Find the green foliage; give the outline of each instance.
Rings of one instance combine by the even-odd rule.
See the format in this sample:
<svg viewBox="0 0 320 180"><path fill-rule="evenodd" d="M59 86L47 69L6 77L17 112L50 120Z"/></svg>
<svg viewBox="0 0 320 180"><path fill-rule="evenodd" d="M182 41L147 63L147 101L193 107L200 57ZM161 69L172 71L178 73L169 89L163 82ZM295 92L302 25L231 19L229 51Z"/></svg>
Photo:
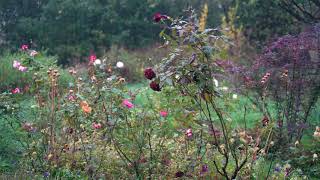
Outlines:
<svg viewBox="0 0 320 180"><path fill-rule="evenodd" d="M101 55L114 44L128 48L136 48L145 47L152 44L159 39L157 35L159 31L156 25L152 23L152 15L158 11L169 15L176 16L183 14L181 10L186 8L190 5L201 9L204 1L184 0L173 1L169 0L120 0L88 0L84 1L76 0L67 0L63 1L51 0L29 1L8 1L2 0L0 8L0 20L5 23L2 24L0 33L4 35L9 47L15 47L23 43L30 43L34 48L41 49L47 49L50 54L59 54L59 63L65 64L83 61L92 51ZM208 4L213 9L217 9L209 12L209 25L216 24L219 22L219 9L214 0Z"/></svg>
<svg viewBox="0 0 320 180"><path fill-rule="evenodd" d="M55 66L56 62L57 62L57 58L53 56L47 56L46 53L41 53L37 54L35 58L30 57L30 55L26 52L24 52L12 53L7 52L0 56L0 91L9 91L17 87L25 90L27 91L28 88L32 81L32 74L24 72L21 72L12 66L14 61L18 61L22 63L28 64L29 60L35 59L42 65L41 69L42 68L50 66ZM61 70L61 80L59 83L60 85L65 87L68 86L69 81L71 77L67 71L63 70L62 72Z"/></svg>
<svg viewBox="0 0 320 180"><path fill-rule="evenodd" d="M7 52L1 56L0 59L0 89L1 91L6 90L10 90L16 87L24 88L31 80L32 78L30 74L25 73L21 73L16 69L12 67L14 59L15 60L19 60L26 56L22 53L18 53L14 54Z"/></svg>
<svg viewBox="0 0 320 180"><path fill-rule="evenodd" d="M122 62L124 63L124 67L120 69L118 67L118 70L121 76L125 78L127 82L132 83L141 83L143 79L143 72L144 68L151 66L156 63L157 63L158 59L161 59L167 52L167 50L156 47L150 47L135 51L125 50L124 48L120 48L117 46L112 46L110 49L102 58L104 60L113 67L118 62Z"/></svg>
<svg viewBox="0 0 320 180"><path fill-rule="evenodd" d="M55 58L39 54L33 57L29 55L30 49L13 55L7 54L1 68L12 67L12 59L16 58L29 69L22 73L14 67L2 74L13 77L6 82L8 87L21 86L26 82L31 85L29 90L18 93L9 93L6 86L6 92L0 94L0 148L0 174L6 174L1 177L18 179L27 176L33 179L55 178L60 179L153 179L193 178L214 179L276 179L313 177L318 176L319 160L315 155L319 154L319 142L316 136L311 137L312 130L307 131L300 143L290 144L284 154L278 155L284 146L280 138L276 136L279 129L274 119L261 124L262 115L254 104L259 103L251 100L251 91L247 92L248 97L235 94L239 92L228 79L228 72L222 67L231 65L228 61L219 59L229 58L224 44L229 42L219 29L199 30L199 21L193 10L188 10L188 18L176 19L168 18L160 22L163 29L160 35L165 41L166 50L152 51L150 60L146 61L148 54L139 52L135 54L115 46L102 58L85 64L83 73L77 69L70 69L69 73L57 66ZM70 24L73 18L63 13L67 11L81 17L82 13L95 19L95 14L103 15L105 6L95 8L103 2L109 2L111 10L117 8L133 22L138 23L134 17L128 17L133 14L140 18L143 11L136 12L134 7L146 7L153 3L156 8L158 1L149 1L145 4L135 1L77 1L73 0L61 1L49 1L39 1L38 8L49 14L58 12L57 18L66 19ZM76 39L86 43L76 46L77 42L67 43L59 46L61 52L79 57L84 49L89 50L86 40ZM142 79L142 74L151 81L148 88L145 84L132 86L125 83ZM268 99L262 105L268 104L270 118L275 112L275 103ZM95 32L100 38L90 39L93 48L100 43L94 40L104 39L104 33ZM132 38L127 30L119 36L115 35L112 39ZM62 38L67 40L68 36L52 34L57 45ZM87 35L91 35L94 25L90 19L85 21L91 27ZM117 17L112 23L118 31L116 24L124 20ZM22 20L31 24L30 29L37 24L28 19ZM124 62L124 68L114 66L119 61ZM156 61L158 66L142 70ZM65 25L66 32L70 33L73 27ZM62 26L63 22L57 20L55 25ZM166 58L160 58L160 53L166 53ZM138 24L125 24L131 28ZM40 19L51 17L44 14ZM318 113L311 116L316 120ZM112 17L116 17L117 13L113 11ZM101 22L100 27L107 27ZM314 133L320 132L318 127ZM189 1L195 3L199 1Z"/></svg>
<svg viewBox="0 0 320 180"><path fill-rule="evenodd" d="M234 6L236 7L238 19L235 23L240 27L244 28L244 34L249 38L250 42L259 47L272 38L286 34L292 32L297 32L299 29L299 23L295 22L294 18L291 16L278 5L277 1L253 0L237 0Z"/></svg>

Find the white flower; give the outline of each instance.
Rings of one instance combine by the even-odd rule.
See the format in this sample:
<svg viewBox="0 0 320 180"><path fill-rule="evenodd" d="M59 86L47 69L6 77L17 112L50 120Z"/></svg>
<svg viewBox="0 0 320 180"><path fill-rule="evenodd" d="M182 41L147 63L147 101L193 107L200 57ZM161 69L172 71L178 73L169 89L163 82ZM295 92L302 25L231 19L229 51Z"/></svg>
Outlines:
<svg viewBox="0 0 320 180"><path fill-rule="evenodd" d="M118 61L116 65L118 68L123 68L124 67L124 63L120 61Z"/></svg>
<svg viewBox="0 0 320 180"><path fill-rule="evenodd" d="M31 50L30 55L31 56L33 57L38 54L38 52L34 50Z"/></svg>
<svg viewBox="0 0 320 180"><path fill-rule="evenodd" d="M215 85L217 88L219 84L217 79L213 79Z"/></svg>
<svg viewBox="0 0 320 180"><path fill-rule="evenodd" d="M221 88L222 90L227 91L229 88L225 86Z"/></svg>
<svg viewBox="0 0 320 180"><path fill-rule="evenodd" d="M112 78L109 77L108 79L107 77L107 81L112 81Z"/></svg>
<svg viewBox="0 0 320 180"><path fill-rule="evenodd" d="M270 144L272 147L274 145L274 141L271 141Z"/></svg>
<svg viewBox="0 0 320 180"><path fill-rule="evenodd" d="M237 94L233 94L232 97L233 99L237 99Z"/></svg>
<svg viewBox="0 0 320 180"><path fill-rule="evenodd" d="M313 159L315 160L319 157L318 156L315 152L313 155Z"/></svg>
<svg viewBox="0 0 320 180"><path fill-rule="evenodd" d="M96 59L93 64L96 66L99 65L101 65L101 60L100 59Z"/></svg>

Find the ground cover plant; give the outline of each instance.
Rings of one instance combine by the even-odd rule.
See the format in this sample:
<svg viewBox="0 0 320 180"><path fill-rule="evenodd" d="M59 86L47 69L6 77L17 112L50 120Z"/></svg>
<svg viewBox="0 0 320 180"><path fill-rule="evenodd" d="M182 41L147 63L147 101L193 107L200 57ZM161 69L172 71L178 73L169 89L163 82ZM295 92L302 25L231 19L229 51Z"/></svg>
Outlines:
<svg viewBox="0 0 320 180"><path fill-rule="evenodd" d="M184 16L175 18L165 14L155 13L152 19L160 30L161 46L163 57L155 56L157 63L143 62L137 66L133 62L125 50L112 50L103 57L91 52L85 63L78 67L61 68L57 63L57 59L31 48L26 44L21 45L18 53L5 55L1 64L0 110L1 138L0 153L2 154L0 167L2 178L9 179L82 179L231 179L316 179L320 176L319 155L320 138L319 117L319 79L319 48L320 36L319 25L313 26L296 35L280 37L268 45L252 60L250 65L232 60L236 53L229 53L237 45L227 29L205 27L209 7L205 6L199 17L192 7L184 11ZM128 84L136 79L143 79L141 84Z"/></svg>

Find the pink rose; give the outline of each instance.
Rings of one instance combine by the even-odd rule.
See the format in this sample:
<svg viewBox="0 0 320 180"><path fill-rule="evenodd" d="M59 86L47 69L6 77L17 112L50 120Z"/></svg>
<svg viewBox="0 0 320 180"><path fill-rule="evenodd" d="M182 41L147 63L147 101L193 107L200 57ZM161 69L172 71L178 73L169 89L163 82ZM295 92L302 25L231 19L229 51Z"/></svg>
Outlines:
<svg viewBox="0 0 320 180"><path fill-rule="evenodd" d="M23 44L21 47L22 50L28 50L29 46L27 44Z"/></svg>
<svg viewBox="0 0 320 180"><path fill-rule="evenodd" d="M18 69L21 65L22 64L18 61L14 60L13 63L13 68L17 68Z"/></svg>
<svg viewBox="0 0 320 180"><path fill-rule="evenodd" d="M71 94L69 95L68 96L68 100L71 101L75 101L76 100L76 96L75 96Z"/></svg>
<svg viewBox="0 0 320 180"><path fill-rule="evenodd" d="M167 117L168 113L167 111L160 111L160 116L163 117Z"/></svg>
<svg viewBox="0 0 320 180"><path fill-rule="evenodd" d="M122 105L130 109L134 107L134 104L129 101L128 99L124 99L122 103Z"/></svg>
<svg viewBox="0 0 320 180"><path fill-rule="evenodd" d="M26 72L28 68L23 66L19 66L18 69L18 70L22 72Z"/></svg>
<svg viewBox="0 0 320 180"><path fill-rule="evenodd" d="M190 128L188 129L187 129L185 133L188 138L191 138L193 134L192 129Z"/></svg>
<svg viewBox="0 0 320 180"><path fill-rule="evenodd" d="M160 22L161 20L165 20L170 18L166 15L162 15L162 14L158 12L153 15L153 20L156 22Z"/></svg>
<svg viewBox="0 0 320 180"><path fill-rule="evenodd" d="M91 54L89 57L89 64L93 64L97 58L95 54Z"/></svg>
<svg viewBox="0 0 320 180"><path fill-rule="evenodd" d="M19 88L16 88L10 91L14 94L17 94L21 92Z"/></svg>
<svg viewBox="0 0 320 180"><path fill-rule="evenodd" d="M101 129L102 127L103 126L99 123L97 123L93 122L92 125L93 128L96 129Z"/></svg>

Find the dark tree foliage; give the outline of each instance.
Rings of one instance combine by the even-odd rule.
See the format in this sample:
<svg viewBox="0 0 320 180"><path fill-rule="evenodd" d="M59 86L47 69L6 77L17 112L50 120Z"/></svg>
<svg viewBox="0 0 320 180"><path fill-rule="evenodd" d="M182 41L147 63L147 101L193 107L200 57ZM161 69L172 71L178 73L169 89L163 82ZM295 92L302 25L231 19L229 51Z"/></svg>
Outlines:
<svg viewBox="0 0 320 180"><path fill-rule="evenodd" d="M238 16L237 25L243 27L244 33L253 45L255 45L258 47L262 47L270 40L278 36L284 35L290 33L299 31L297 24L292 16L290 15L280 7L277 0L234 0L234 6L236 7Z"/></svg>
<svg viewBox="0 0 320 180"><path fill-rule="evenodd" d="M247 72L258 72L257 74L253 73L252 79L255 77L261 77L261 71L268 72L270 75L270 80L262 80L255 87L263 92L261 96L269 96L276 102L277 110L276 119L285 125L289 141L293 142L301 138L305 129L309 126L309 119L320 96L320 25L318 24L305 30L297 36L288 35L281 37L265 48L263 54L260 55L252 69ZM268 93L263 91L268 88Z"/></svg>
<svg viewBox="0 0 320 180"><path fill-rule="evenodd" d="M279 0L279 6L282 8L299 21L303 22L304 23L312 24L315 23L320 22L320 1L318 0Z"/></svg>
<svg viewBox="0 0 320 180"><path fill-rule="evenodd" d="M158 37L159 29L157 24L152 22L152 17L154 13L159 12L175 17L183 14L183 10L190 6L201 10L205 0L178 0L174 1L170 0L20 0L14 1L0 0L0 37L4 38L8 48L18 47L23 43L30 44L32 48L43 49L47 49L50 54L58 54L60 63L65 64L83 59L93 52L99 55L103 53L113 44L117 44L131 49L144 47L158 41ZM208 25L215 26L220 22L219 10L217 0L208 1L209 11Z"/></svg>

